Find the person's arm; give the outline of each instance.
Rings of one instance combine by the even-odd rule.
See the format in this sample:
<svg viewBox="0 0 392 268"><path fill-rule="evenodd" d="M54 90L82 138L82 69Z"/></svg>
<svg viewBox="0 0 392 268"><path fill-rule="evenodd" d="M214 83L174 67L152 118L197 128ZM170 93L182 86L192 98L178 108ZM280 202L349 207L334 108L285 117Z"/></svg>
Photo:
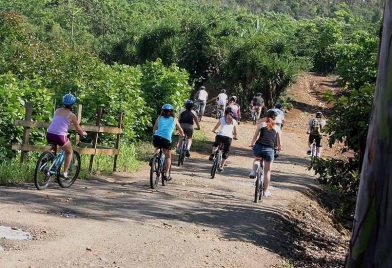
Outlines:
<svg viewBox="0 0 392 268"><path fill-rule="evenodd" d="M86 136L87 134L81 127L77 119L76 115L72 114L71 118L70 119L71 122L75 128L77 132L80 136Z"/></svg>
<svg viewBox="0 0 392 268"><path fill-rule="evenodd" d="M276 142L277 148L276 146L277 151L280 151L282 148L281 140L280 135L279 131L278 133L277 131Z"/></svg>
<svg viewBox="0 0 392 268"><path fill-rule="evenodd" d="M153 129L153 133L155 133L155 131L156 131L158 126L158 122L160 118L160 116L156 119Z"/></svg>
<svg viewBox="0 0 392 268"><path fill-rule="evenodd" d="M175 122L176 128L179 132L181 137L184 137L185 135L183 130L180 124L181 123L179 123L177 118L175 118Z"/></svg>
<svg viewBox="0 0 392 268"><path fill-rule="evenodd" d="M195 123L196 123L197 129L200 129L200 126L198 118L196 114L192 111L192 116Z"/></svg>
<svg viewBox="0 0 392 268"><path fill-rule="evenodd" d="M237 125L234 125L233 132L233 138L236 139L237 139Z"/></svg>
<svg viewBox="0 0 392 268"><path fill-rule="evenodd" d="M307 132L305 133L310 134L311 120L312 120L311 118L308 122Z"/></svg>
<svg viewBox="0 0 392 268"><path fill-rule="evenodd" d="M261 125L260 123L257 127L251 142L250 147L254 147L253 146L255 143L259 135L262 123Z"/></svg>
<svg viewBox="0 0 392 268"><path fill-rule="evenodd" d="M213 132L217 131L216 130L216 128L217 130L220 125L221 125L219 120L218 122L214 127L212 131Z"/></svg>
<svg viewBox="0 0 392 268"><path fill-rule="evenodd" d="M200 93L200 90L199 90L195 93L194 97L195 101L196 99L197 101Z"/></svg>

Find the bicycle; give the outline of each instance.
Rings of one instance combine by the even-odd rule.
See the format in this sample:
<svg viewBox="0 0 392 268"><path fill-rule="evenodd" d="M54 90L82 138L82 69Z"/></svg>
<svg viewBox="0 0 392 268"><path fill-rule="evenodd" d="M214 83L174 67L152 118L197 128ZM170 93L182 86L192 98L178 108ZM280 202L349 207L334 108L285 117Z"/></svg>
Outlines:
<svg viewBox="0 0 392 268"><path fill-rule="evenodd" d="M253 125L256 125L257 123L258 118L259 120L258 116L258 113L256 109L252 108L251 116L252 118Z"/></svg>
<svg viewBox="0 0 392 268"><path fill-rule="evenodd" d="M212 180L215 176L217 168L221 164L222 160L224 144L222 143L221 142L218 148L214 153L213 162L211 170L211 178Z"/></svg>
<svg viewBox="0 0 392 268"><path fill-rule="evenodd" d="M162 186L165 186L167 181L164 178L164 173L165 155L162 148L160 148L158 153L154 154L154 155L150 161L150 188L155 189L158 185L159 180L161 179ZM168 178L170 178L170 169L169 171Z"/></svg>
<svg viewBox="0 0 392 268"><path fill-rule="evenodd" d="M185 135L182 139L182 145L180 149L180 153L178 155L178 166L179 166L183 165L184 161L186 154L185 156L188 146L188 137L185 133Z"/></svg>
<svg viewBox="0 0 392 268"><path fill-rule="evenodd" d="M52 177L56 176L58 184L63 188L67 188L71 186L79 176L81 166L81 162L80 155L77 151L73 150L73 155L70 166L68 172L68 177L64 178L60 173L65 159L65 153L62 149L60 153L57 153L57 144L51 144L51 149L42 153L38 159L34 173L34 181L35 185L38 190L42 190L47 188Z"/></svg>
<svg viewBox="0 0 392 268"><path fill-rule="evenodd" d="M260 162L260 164L256 172L255 188L254 203L258 203L258 202L264 194L264 174L263 159L261 159Z"/></svg>

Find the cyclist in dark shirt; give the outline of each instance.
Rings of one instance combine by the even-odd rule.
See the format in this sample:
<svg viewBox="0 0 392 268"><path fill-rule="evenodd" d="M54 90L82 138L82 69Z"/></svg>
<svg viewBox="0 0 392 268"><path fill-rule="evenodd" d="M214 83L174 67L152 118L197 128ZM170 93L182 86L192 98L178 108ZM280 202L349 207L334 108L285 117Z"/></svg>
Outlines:
<svg viewBox="0 0 392 268"><path fill-rule="evenodd" d="M195 111L193 109L192 111L193 105L193 101L189 99L185 102L185 110L181 112L181 113L179 117L179 122L181 127L188 138L188 147L186 151L185 152L186 157L190 157L190 153L189 151L192 144L192 140L194 128L195 123L197 127L196 129L200 129L200 126L198 118ZM180 139L177 145L177 150L176 148L177 153L180 153L180 149L182 145L183 139Z"/></svg>
<svg viewBox="0 0 392 268"><path fill-rule="evenodd" d="M260 161L263 160L264 166L264 195L267 197L272 195L268 190L269 185L271 177L271 169L272 163L274 159L274 149L281 150L280 134L275 129L277 113L270 109L267 113L265 122L263 122L257 126L255 133L250 146L253 147L253 153L255 157L253 164L252 169L249 175L250 178L255 178L256 172L258 168Z"/></svg>
<svg viewBox="0 0 392 268"><path fill-rule="evenodd" d="M256 113L257 111L257 119L259 119L263 108L264 108L264 99L262 97L262 93L257 93L253 98L250 105L251 109L251 112L255 111Z"/></svg>

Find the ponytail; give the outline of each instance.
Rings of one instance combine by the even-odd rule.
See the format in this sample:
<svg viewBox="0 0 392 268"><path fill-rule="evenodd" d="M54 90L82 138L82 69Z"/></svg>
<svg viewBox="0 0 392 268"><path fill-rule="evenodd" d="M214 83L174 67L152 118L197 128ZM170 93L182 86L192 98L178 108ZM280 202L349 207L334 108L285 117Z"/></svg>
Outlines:
<svg viewBox="0 0 392 268"><path fill-rule="evenodd" d="M274 128L276 124L275 120L274 120L271 118L267 117L266 122L268 129L272 129Z"/></svg>

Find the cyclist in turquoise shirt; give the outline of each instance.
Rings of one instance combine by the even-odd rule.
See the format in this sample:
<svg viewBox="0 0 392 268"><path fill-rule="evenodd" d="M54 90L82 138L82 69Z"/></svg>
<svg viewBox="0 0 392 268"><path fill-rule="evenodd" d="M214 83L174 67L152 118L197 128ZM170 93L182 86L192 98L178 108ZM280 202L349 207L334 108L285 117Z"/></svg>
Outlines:
<svg viewBox="0 0 392 268"><path fill-rule="evenodd" d="M168 180L172 179L166 175L170 171L171 165L171 157L172 139L172 135L175 128L179 131L181 137L183 137L184 133L176 117L175 118L173 106L169 104L164 104L162 107L160 116L157 119L154 125L153 130L154 134L153 139L153 144L156 150L156 153L158 153L159 149L162 148L164 152L165 156L164 175L164 179Z"/></svg>

